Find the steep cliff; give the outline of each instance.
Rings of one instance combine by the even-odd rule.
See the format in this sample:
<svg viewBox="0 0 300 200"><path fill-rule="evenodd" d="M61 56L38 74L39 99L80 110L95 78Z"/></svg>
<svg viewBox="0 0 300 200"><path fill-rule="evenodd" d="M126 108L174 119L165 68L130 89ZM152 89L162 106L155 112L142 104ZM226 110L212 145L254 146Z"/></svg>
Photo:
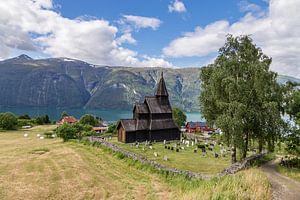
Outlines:
<svg viewBox="0 0 300 200"><path fill-rule="evenodd" d="M163 71L170 97L170 100L173 106L177 106L187 111L198 111L198 98L200 91L199 68L185 68L181 69L159 68L141 68L119 67L96 66L77 60L66 58L52 58L48 59L34 60L24 54L18 57L0 62L0 105L7 106L45 106L68 107L80 107L106 109L131 109L133 104L143 100L145 95L151 95L155 92L155 87L161 71ZM282 83L290 80L300 82L300 80L292 77L284 76L279 76L278 81Z"/></svg>

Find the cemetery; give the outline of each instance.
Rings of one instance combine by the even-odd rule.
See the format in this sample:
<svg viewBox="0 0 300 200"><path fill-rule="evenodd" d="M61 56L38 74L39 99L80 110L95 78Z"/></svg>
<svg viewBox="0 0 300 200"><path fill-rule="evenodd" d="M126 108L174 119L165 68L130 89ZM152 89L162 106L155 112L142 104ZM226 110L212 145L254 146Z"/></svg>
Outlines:
<svg viewBox="0 0 300 200"><path fill-rule="evenodd" d="M230 149L223 144L212 140L200 141L196 139L194 140L188 139L184 139L176 141L151 142L147 141L143 142L137 142L128 144L119 142L118 143L117 138L113 137L107 140L126 150L137 154L145 157L149 160L153 160L166 166L182 170L186 170L201 173L207 175L214 175L220 172L231 165L231 154Z"/></svg>

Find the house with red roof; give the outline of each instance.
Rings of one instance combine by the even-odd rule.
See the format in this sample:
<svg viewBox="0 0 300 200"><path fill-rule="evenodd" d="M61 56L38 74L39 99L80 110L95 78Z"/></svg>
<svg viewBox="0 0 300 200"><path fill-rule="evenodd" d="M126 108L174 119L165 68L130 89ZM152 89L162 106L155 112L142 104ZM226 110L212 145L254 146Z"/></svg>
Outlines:
<svg viewBox="0 0 300 200"><path fill-rule="evenodd" d="M77 122L79 121L74 117L72 116L65 116L58 121L57 122L56 124L59 125L61 125L65 123L72 124L73 124Z"/></svg>

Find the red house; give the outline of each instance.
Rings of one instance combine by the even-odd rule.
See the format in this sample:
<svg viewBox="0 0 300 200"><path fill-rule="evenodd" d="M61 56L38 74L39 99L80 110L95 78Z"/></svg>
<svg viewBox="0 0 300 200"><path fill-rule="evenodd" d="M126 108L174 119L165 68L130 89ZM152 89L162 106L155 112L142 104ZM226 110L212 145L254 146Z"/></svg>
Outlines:
<svg viewBox="0 0 300 200"><path fill-rule="evenodd" d="M66 116L62 118L55 124L60 125L61 125L65 123L72 124L78 122L78 121L75 117L71 116Z"/></svg>
<svg viewBox="0 0 300 200"><path fill-rule="evenodd" d="M186 126L185 127L185 128L188 133L199 132L207 131L211 131L212 129L208 127L209 126L205 123L207 122L194 122L190 121L192 122L187 122Z"/></svg>

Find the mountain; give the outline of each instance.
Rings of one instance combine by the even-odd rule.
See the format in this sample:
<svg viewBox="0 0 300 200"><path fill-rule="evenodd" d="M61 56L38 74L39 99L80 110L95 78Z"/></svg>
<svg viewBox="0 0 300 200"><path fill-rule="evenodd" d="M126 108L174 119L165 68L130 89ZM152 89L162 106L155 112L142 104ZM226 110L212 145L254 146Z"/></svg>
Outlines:
<svg viewBox="0 0 300 200"><path fill-rule="evenodd" d="M22 55L15 58L5 60L0 62L0 106L9 106L70 107L79 107L103 109L131 109L134 103L143 100L145 95L153 95L156 84L160 76L160 72L163 71L167 87L169 92L171 104L187 111L198 111L198 98L200 90L199 72L199 68L184 68L180 69L162 68L141 68L121 67L97 66L78 60L67 58L54 58L35 60L26 55ZM286 76L279 76L278 80L281 84L290 80L300 82L300 79Z"/></svg>

